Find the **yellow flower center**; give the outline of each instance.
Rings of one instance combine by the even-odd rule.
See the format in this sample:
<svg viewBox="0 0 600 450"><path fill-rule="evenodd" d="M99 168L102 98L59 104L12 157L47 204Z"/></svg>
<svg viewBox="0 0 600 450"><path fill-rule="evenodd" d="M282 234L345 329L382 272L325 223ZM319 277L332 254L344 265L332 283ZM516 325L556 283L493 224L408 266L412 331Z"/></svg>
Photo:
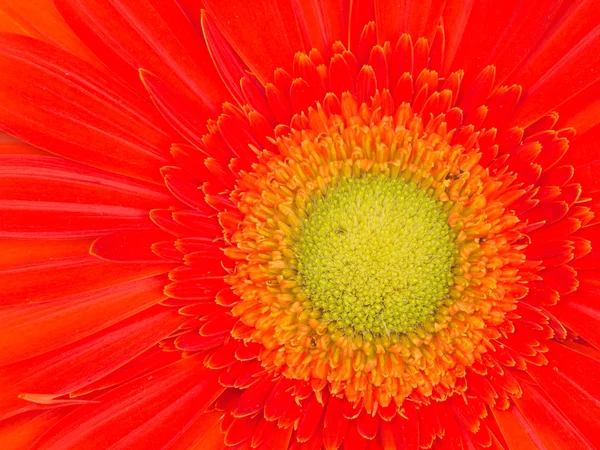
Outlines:
<svg viewBox="0 0 600 450"><path fill-rule="evenodd" d="M306 206L308 217L303 223L294 251L298 260L299 281L314 307L323 311L322 320L336 323L337 327L351 334L368 331L375 334L406 333L426 321L448 296L453 280L452 270L455 250L453 233L438 202L415 184L398 179L370 175L360 178L344 178L324 194Z"/></svg>

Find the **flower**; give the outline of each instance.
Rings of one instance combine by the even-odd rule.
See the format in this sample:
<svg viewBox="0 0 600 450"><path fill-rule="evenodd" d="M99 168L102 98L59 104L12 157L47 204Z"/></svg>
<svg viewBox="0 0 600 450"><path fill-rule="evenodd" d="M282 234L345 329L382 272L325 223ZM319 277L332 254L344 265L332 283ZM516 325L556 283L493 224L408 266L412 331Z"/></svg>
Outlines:
<svg viewBox="0 0 600 450"><path fill-rule="evenodd" d="M2 31L17 33L0 35L0 102L1 156L2 326L0 333L0 441L8 448L395 449L440 448L598 448L600 348L597 268L599 137L597 52L600 48L596 2L495 2L285 1L207 1L181 0L37 0L17 5L0 1Z"/></svg>

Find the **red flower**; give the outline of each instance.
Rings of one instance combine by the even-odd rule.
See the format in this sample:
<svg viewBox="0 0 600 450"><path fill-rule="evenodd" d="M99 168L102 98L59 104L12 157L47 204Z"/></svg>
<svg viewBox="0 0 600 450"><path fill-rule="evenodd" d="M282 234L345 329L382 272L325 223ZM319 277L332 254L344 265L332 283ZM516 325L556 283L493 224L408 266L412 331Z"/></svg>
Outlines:
<svg viewBox="0 0 600 450"><path fill-rule="evenodd" d="M600 388L600 333L598 225L600 42L597 2L432 2L353 1L37 0L18 2L0 1L2 31L0 45L0 144L1 327L0 332L0 437L3 448L392 449L444 448L565 449L599 448Z"/></svg>

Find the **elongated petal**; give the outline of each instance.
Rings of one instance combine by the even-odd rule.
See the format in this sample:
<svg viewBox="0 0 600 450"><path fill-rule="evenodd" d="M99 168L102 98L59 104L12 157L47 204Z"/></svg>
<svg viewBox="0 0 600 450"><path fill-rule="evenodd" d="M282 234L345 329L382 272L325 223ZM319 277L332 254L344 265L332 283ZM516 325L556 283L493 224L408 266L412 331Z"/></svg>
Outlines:
<svg viewBox="0 0 600 450"><path fill-rule="evenodd" d="M30 156L0 156L0 197L4 199L27 201L79 204L89 204L123 206L146 209L172 203L172 199L165 188L123 176L113 174L59 158Z"/></svg>
<svg viewBox="0 0 600 450"><path fill-rule="evenodd" d="M88 292L108 286L164 273L170 269L171 264L154 264L122 263L102 260L90 255L50 260L12 268L0 272L0 285L2 289L1 305L14 305L49 301L76 294Z"/></svg>
<svg viewBox="0 0 600 450"><path fill-rule="evenodd" d="M83 2L75 0L55 0L55 4L65 20L86 45L96 53L107 65L115 70L133 85L138 85L137 72L139 68L147 69L161 78L182 95L192 98L205 114L217 113L220 106L229 96L212 63L206 47L198 37L197 32L179 6L172 0L150 0L143 2L132 0L95 0Z"/></svg>
<svg viewBox="0 0 600 450"><path fill-rule="evenodd" d="M280 2L274 3L265 1L249 2L241 0L234 0L227 2L216 0L208 0L204 2L206 8L216 21L217 25L246 64L263 83L272 81L275 68L290 70L295 52L303 49L302 40L294 14L291 3L287 2ZM262 27L261 32L257 33L254 27L247 24L258 24Z"/></svg>
<svg viewBox="0 0 600 450"><path fill-rule="evenodd" d="M0 365L24 359L52 350L80 339L121 321L164 299L163 288L166 279L161 276L156 276L108 287L103 289L60 299L56 301L9 307L2 310L3 326L0 332L0 340L3 344L0 353ZM60 320L60 327L55 326Z"/></svg>
<svg viewBox="0 0 600 450"><path fill-rule="evenodd" d="M175 310L156 305L100 332L66 346L45 354L0 368L0 378L5 386L10 386L2 392L2 403L10 406L10 411L2 411L10 416L13 412L35 409L38 402L51 404L56 397L84 387L91 382L112 372L132 360L139 354L156 344L178 328L181 320Z"/></svg>
<svg viewBox="0 0 600 450"><path fill-rule="evenodd" d="M9 200L0 200L0 217L2 221L2 229L0 229L0 238L82 238L101 235L114 230L143 228L151 225L146 211L133 208L119 206L35 201Z"/></svg>
<svg viewBox="0 0 600 450"><path fill-rule="evenodd" d="M95 65L102 67L102 63L93 54L78 38L62 19L52 0L34 0L23 2L15 2L11 0L0 0L0 31L27 35L53 44L61 47Z"/></svg>
<svg viewBox="0 0 600 450"><path fill-rule="evenodd" d="M153 372L150 377L143 377L128 383L97 398L100 403L81 408L61 421L46 434L40 447L46 449L75 449L84 446L98 447L117 446L121 448L160 448L165 446L178 436L202 414L223 391L217 380L216 373L205 370L202 363L203 355L187 358ZM131 420L132 411L136 412L137 420Z"/></svg>
<svg viewBox="0 0 600 450"><path fill-rule="evenodd" d="M516 112L515 123L530 124L597 80L600 76L595 69L595 57L600 41L599 11L594 1L587 0L578 4L561 19L550 37L544 41L511 77L511 81L521 84L528 92L528 99Z"/></svg>
<svg viewBox="0 0 600 450"><path fill-rule="evenodd" d="M159 168L168 162L168 149L171 141L162 120L147 102L124 86L117 80L76 57L48 44L25 37L13 35L1 35L0 40L0 128L32 144L69 159L117 173L155 182L160 180Z"/></svg>

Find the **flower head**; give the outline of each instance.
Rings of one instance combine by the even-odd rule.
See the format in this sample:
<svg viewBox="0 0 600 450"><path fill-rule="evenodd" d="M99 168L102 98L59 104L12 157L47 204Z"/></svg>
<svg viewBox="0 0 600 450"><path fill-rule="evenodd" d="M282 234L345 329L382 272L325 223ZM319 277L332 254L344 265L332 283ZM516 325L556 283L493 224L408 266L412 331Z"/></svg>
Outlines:
<svg viewBox="0 0 600 450"><path fill-rule="evenodd" d="M244 449L593 448L600 447L595 422L600 406L595 379L600 373L596 268L598 133L596 97L600 80L594 53L599 49L592 2L497 7L484 3L306 2L206 2L182 1L40 1L48 17L32 16L33 10L1 3L3 29L20 33L0 35L0 128L5 130L0 157L4 288L0 359L0 440L19 448L161 448Z"/></svg>

